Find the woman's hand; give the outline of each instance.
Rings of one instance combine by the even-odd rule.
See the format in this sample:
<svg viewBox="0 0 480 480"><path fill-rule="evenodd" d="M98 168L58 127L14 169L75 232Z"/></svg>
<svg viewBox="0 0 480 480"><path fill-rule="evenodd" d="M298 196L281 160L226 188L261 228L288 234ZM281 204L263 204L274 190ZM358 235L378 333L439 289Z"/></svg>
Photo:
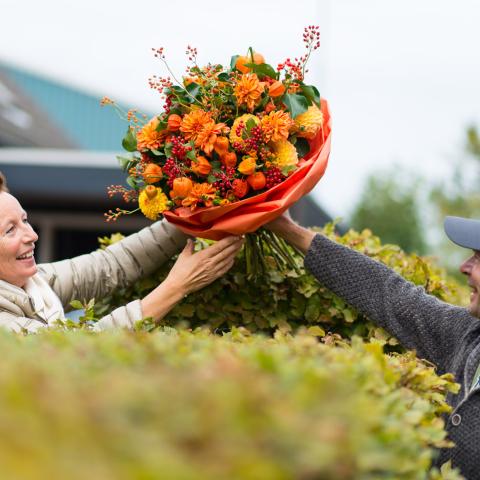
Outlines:
<svg viewBox="0 0 480 480"><path fill-rule="evenodd" d="M141 301L143 317L152 317L156 322L164 317L184 296L208 285L226 273L233 265L235 257L245 241L242 237L230 236L219 241L207 248L195 254L193 242L190 238L165 280Z"/></svg>
<svg viewBox="0 0 480 480"><path fill-rule="evenodd" d="M231 236L219 241L205 249L194 254L194 248L193 241L189 239L186 246L179 256L176 262L172 268L166 280L172 287L181 291L185 295L198 290L208 285L218 278L225 274L233 265L235 257L245 241L241 237Z"/></svg>

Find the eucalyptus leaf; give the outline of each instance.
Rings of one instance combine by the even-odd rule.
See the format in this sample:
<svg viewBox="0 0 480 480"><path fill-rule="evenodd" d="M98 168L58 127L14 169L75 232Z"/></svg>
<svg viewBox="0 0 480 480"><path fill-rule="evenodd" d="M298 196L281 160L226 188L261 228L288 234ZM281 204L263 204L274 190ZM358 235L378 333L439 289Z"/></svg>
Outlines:
<svg viewBox="0 0 480 480"><path fill-rule="evenodd" d="M122 141L122 145L125 150L131 152L135 152L137 149L137 141L135 131L133 127L128 127L127 131Z"/></svg>

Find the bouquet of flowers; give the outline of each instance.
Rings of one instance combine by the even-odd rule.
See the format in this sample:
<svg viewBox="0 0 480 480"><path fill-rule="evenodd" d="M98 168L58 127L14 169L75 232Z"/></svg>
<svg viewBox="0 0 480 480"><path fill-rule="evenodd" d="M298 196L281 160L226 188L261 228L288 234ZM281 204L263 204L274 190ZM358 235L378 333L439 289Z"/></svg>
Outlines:
<svg viewBox="0 0 480 480"><path fill-rule="evenodd" d="M197 63L197 50L189 46L186 52L191 63L180 82L170 70L162 47L154 50L155 56L163 62L170 73L168 77L151 77L149 84L162 95L164 106L162 113L150 119L139 117L134 109L124 113L112 100L104 98L101 104L113 104L129 123L122 145L131 155L118 157L122 167L128 174L127 187L116 185L109 187L109 195L122 194L126 201L139 202L136 210L117 209L106 214L107 220L115 220L121 215L140 210L148 219L157 220L161 215L187 233L198 237L217 240L229 234L242 234L255 231L262 225L275 218L314 187L325 171L330 149L330 118L327 103L321 98L317 87L304 83L307 61L320 44L318 26L310 26L304 29L303 38L307 51L301 58L287 59L275 69L261 55L250 48L247 55L234 55L228 67L212 63L201 68ZM288 251L279 239L264 231L249 239L250 245L262 247L261 243L266 239L276 263L289 262ZM257 262L263 263L262 255L257 255Z"/></svg>

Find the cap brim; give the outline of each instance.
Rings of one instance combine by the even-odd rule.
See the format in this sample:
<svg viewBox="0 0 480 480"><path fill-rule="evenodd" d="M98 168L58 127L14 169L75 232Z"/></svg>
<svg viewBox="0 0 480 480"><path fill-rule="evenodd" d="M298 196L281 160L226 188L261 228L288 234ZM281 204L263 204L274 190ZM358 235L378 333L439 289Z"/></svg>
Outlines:
<svg viewBox="0 0 480 480"><path fill-rule="evenodd" d="M480 250L480 220L476 220L459 217L447 216L444 222L444 229L446 234L450 240L459 246L474 250Z"/></svg>

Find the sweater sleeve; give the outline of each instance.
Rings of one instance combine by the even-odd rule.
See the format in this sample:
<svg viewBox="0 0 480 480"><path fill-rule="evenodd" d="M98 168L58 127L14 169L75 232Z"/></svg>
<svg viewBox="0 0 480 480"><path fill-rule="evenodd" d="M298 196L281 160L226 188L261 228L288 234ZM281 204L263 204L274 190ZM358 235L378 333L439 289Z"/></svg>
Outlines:
<svg viewBox="0 0 480 480"><path fill-rule="evenodd" d="M70 302L75 299L83 301L93 298L98 299L110 294L117 288L129 285L144 276L152 273L179 251L185 245L187 236L164 219L102 250L70 259L48 264L43 264L39 266L50 285L58 296L63 306L68 308ZM139 305L122 307L116 315L118 320L123 316L122 324L129 321L132 315L138 316L137 321L142 318ZM105 324L109 322L115 323L115 317L111 317Z"/></svg>
<svg viewBox="0 0 480 480"><path fill-rule="evenodd" d="M448 371L454 353L469 330L479 324L477 319L470 314L467 309L450 305L426 293L423 287L416 286L382 264L361 253L336 243L321 235L316 235L313 240L305 258L305 266L316 277L318 281L394 336L408 349L415 349L420 356L432 362L442 371Z"/></svg>

